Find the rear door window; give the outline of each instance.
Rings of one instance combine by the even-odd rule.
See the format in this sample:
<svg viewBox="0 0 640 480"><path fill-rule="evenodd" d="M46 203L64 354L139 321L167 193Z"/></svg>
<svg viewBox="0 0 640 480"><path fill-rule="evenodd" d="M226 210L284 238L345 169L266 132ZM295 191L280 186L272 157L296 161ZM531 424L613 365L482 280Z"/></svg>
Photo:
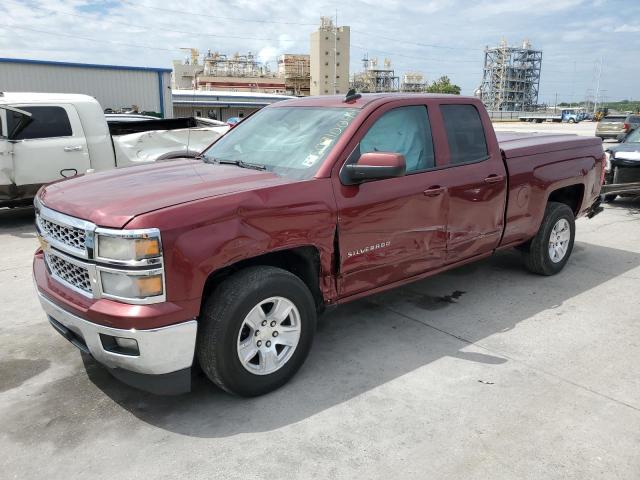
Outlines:
<svg viewBox="0 0 640 480"><path fill-rule="evenodd" d="M485 134L479 113L473 105L457 104L453 105L441 105L441 108L451 156L450 162L452 164L471 163L488 159L488 152Z"/></svg>
<svg viewBox="0 0 640 480"><path fill-rule="evenodd" d="M32 114L31 121L23 130L16 135L15 140L21 140L72 136L72 130L69 118L65 109L59 106L20 106L19 108ZM11 131L19 120L18 114L7 111L7 120L8 130Z"/></svg>

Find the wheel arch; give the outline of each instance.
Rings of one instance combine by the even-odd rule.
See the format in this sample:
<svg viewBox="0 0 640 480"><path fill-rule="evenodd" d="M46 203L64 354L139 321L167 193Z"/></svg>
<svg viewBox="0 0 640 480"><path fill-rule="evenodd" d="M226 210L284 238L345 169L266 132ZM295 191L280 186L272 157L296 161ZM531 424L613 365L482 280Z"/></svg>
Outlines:
<svg viewBox="0 0 640 480"><path fill-rule="evenodd" d="M307 245L278 250L243 259L209 273L204 286L202 300L203 305L208 296L227 278L234 273L251 266L271 266L281 268L292 273L302 280L311 292L318 311L322 310L325 300L320 287L320 252L316 246Z"/></svg>
<svg viewBox="0 0 640 480"><path fill-rule="evenodd" d="M585 185L581 183L576 183L571 185L561 187L554 190L550 191L546 202L556 202L565 204L571 208L575 216L577 217L581 209L582 204L584 200Z"/></svg>

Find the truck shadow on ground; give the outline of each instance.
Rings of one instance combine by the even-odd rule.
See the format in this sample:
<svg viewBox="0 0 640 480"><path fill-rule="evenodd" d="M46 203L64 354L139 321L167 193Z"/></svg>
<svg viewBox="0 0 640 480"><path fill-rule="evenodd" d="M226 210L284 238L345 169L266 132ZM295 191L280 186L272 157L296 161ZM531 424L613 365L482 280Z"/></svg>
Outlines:
<svg viewBox="0 0 640 480"><path fill-rule="evenodd" d="M630 215L640 215L640 195L630 197L619 197L614 201L607 204L608 208L627 210Z"/></svg>
<svg viewBox="0 0 640 480"><path fill-rule="evenodd" d="M0 233L5 232L5 231L12 236L20 238L31 238L35 237L35 228L34 224L35 220L35 213L33 207L21 207L17 208L0 208Z"/></svg>
<svg viewBox="0 0 640 480"><path fill-rule="evenodd" d="M553 277L542 277L529 274L522 268L519 253L515 251L502 252L486 260L400 288L343 306L322 317L312 351L305 365L292 381L279 390L268 395L251 399L236 398L220 391L203 378L196 381L192 393L175 397L158 397L127 387L111 377L106 370L90 359L85 363L90 380L118 405L144 422L169 431L195 437L223 437L245 432L269 431L301 421L444 357L455 357L481 364L489 377L492 369L508 360L497 355L461 351L472 343L517 327L518 323L544 311L556 308L565 301L640 266L640 254L611 248L577 242L571 261L562 273ZM46 395L47 409L55 408L81 410L81 406ZM90 420L86 426L89 432L92 428Z"/></svg>

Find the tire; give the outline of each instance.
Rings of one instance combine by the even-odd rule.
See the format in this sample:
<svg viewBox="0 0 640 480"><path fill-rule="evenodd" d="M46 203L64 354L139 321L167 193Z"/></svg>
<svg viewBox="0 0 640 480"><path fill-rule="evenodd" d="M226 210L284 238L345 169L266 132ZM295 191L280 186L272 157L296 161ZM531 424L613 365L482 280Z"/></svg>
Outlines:
<svg viewBox="0 0 640 480"><path fill-rule="evenodd" d="M265 394L278 388L291 379L304 362L310 350L315 332L317 315L313 296L305 284L297 276L283 269L267 266L255 266L240 271L225 280L207 299L200 317L196 353L200 366L209 379L219 387L232 394L248 397ZM281 323L271 320L265 327L262 323L272 315L277 304L288 306L287 301L294 306ZM292 335L297 323L299 336L293 348L276 343ZM243 363L240 359L240 350L242 345L246 346L244 357L248 357L255 348L256 354ZM276 361L280 355L282 363L278 366ZM275 371L270 372L268 367L276 367ZM258 326L253 331L250 324ZM266 348L270 342L273 347ZM276 323L275 327L271 327L272 322ZM263 344L258 348L259 341Z"/></svg>
<svg viewBox="0 0 640 480"><path fill-rule="evenodd" d="M575 120L572 118L571 117L568 121L568 123L575 123Z"/></svg>
<svg viewBox="0 0 640 480"><path fill-rule="evenodd" d="M575 220L573 212L567 205L555 202L548 202L541 225L536 235L528 244L528 248L524 250L523 255L525 267L530 271L537 274L549 276L556 274L562 270L567 262L572 252L575 236ZM564 253L560 258L556 257L552 258L550 251L553 231L555 226L563 226L563 221L569 231L566 243L557 242L564 245ZM567 236L564 229L556 231L563 239ZM554 250L557 254L560 248Z"/></svg>
<svg viewBox="0 0 640 480"><path fill-rule="evenodd" d="M614 201L618 196L617 194L608 194L603 196L603 201L606 203L610 203Z"/></svg>

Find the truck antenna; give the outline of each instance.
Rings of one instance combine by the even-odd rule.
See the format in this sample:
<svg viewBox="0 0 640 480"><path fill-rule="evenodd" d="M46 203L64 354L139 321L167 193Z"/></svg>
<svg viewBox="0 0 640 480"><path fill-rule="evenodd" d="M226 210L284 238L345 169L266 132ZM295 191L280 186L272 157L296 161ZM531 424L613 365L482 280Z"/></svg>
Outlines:
<svg viewBox="0 0 640 480"><path fill-rule="evenodd" d="M353 102L363 96L359 93L356 93L356 90L352 87L347 93L344 100L344 103L348 103Z"/></svg>

